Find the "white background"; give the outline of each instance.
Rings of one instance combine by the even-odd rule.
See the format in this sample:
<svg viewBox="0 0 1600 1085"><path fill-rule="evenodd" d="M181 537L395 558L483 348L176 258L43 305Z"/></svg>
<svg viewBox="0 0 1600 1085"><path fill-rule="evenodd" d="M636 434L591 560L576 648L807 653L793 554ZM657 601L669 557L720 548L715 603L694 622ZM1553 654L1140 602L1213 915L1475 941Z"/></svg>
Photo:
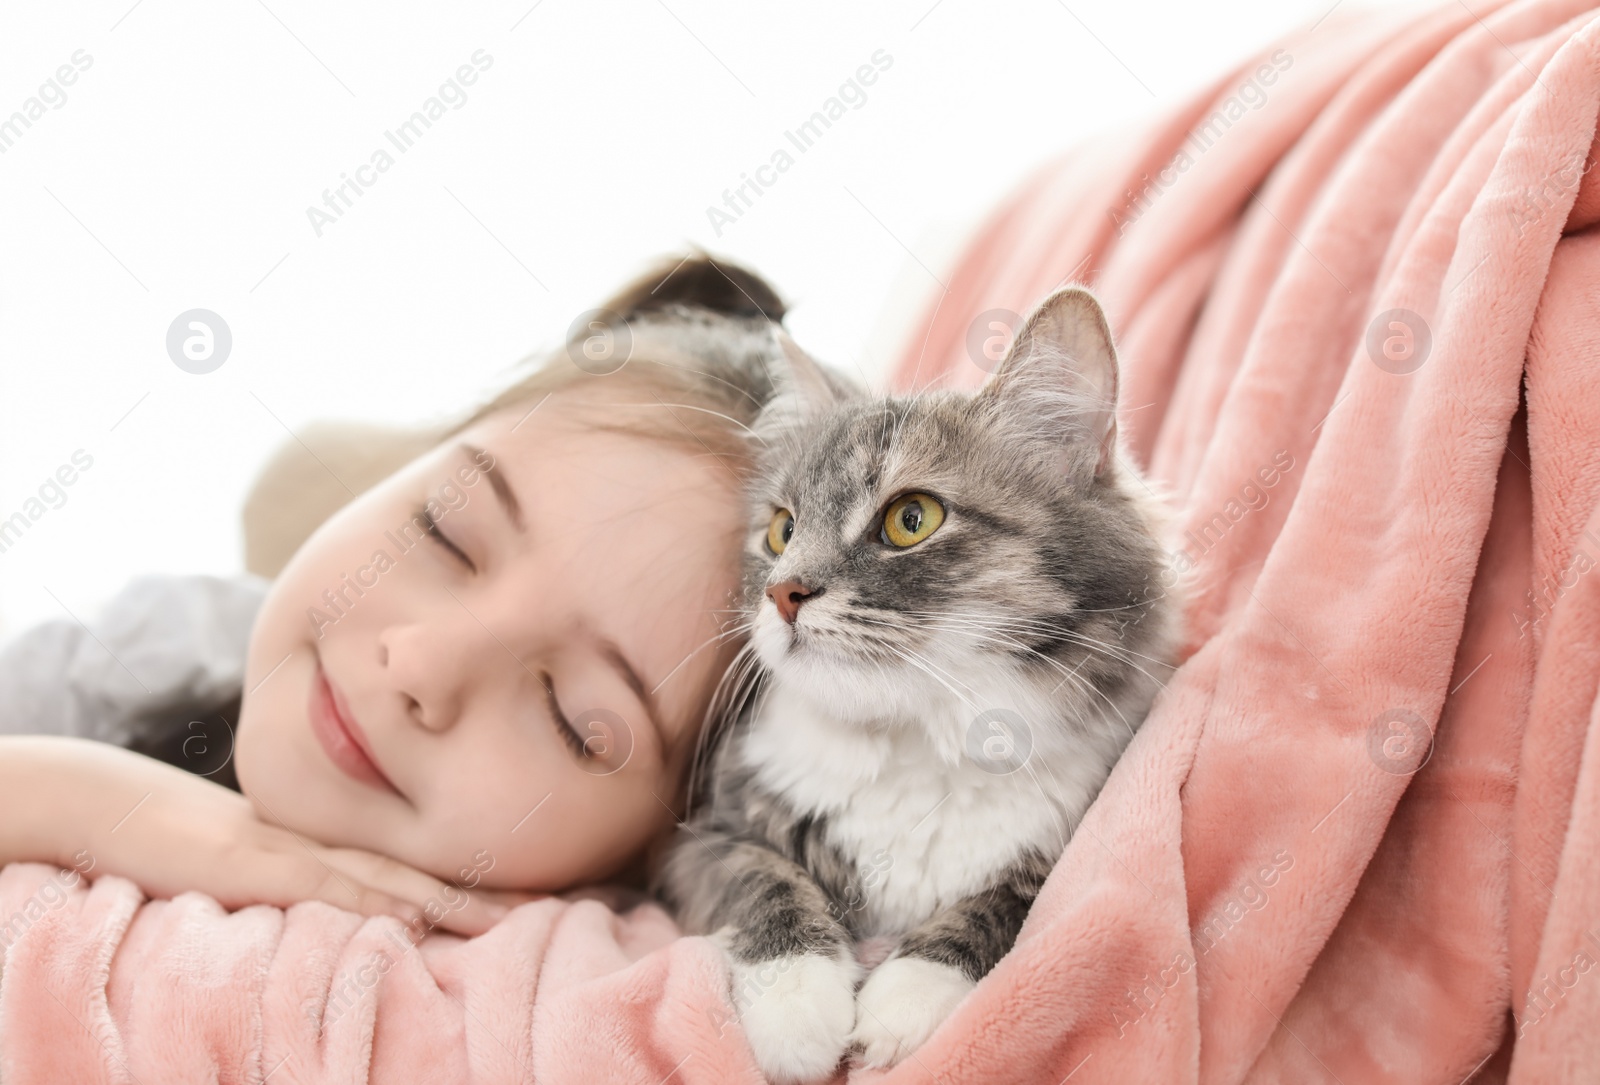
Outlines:
<svg viewBox="0 0 1600 1085"><path fill-rule="evenodd" d="M12 112L80 48L94 63L0 158L0 520L11 515L78 448L95 463L0 561L0 636L68 609L84 617L131 576L148 571L230 573L242 568L238 508L263 459L306 421L333 417L409 423L452 412L496 387L520 358L561 341L571 320L652 259L693 242L756 266L791 300L795 336L821 357L881 374L937 284L965 231L1030 170L1084 135L1137 118L1206 83L1279 34L1322 17L1334 0L1071 0L760 4L675 0L496 2L468 5L315 4L305 0L119 0L78 4L9 4L0 10L0 119ZM460 108L448 112L319 239L306 214L479 48L494 58ZM720 237L707 219L713 206L880 48L894 59L860 108L847 113ZM232 356L208 376L180 372L164 349L168 324L192 307L216 310L233 331Z"/></svg>

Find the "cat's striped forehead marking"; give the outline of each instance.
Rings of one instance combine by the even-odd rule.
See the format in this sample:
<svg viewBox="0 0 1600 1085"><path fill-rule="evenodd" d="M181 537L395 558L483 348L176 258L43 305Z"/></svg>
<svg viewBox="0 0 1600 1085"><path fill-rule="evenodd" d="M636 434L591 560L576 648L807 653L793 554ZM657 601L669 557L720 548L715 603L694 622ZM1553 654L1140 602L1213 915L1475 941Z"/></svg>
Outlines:
<svg viewBox="0 0 1600 1085"><path fill-rule="evenodd" d="M885 504L903 493L921 490L942 496L959 484L959 442L952 442L941 420L930 417L929 405L906 400L886 400L845 412L800 451L791 479L798 531L804 528L808 535L824 529L835 542L846 544L871 534Z"/></svg>

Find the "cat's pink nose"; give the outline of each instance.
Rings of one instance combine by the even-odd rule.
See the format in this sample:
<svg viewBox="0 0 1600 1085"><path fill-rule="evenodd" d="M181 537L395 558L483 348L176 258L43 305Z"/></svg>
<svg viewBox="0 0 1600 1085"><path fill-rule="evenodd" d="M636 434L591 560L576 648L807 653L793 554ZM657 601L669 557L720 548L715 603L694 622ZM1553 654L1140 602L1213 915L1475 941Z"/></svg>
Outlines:
<svg viewBox="0 0 1600 1085"><path fill-rule="evenodd" d="M814 593L796 580L789 580L767 587L766 594L774 603L785 622L791 624L795 622L801 603Z"/></svg>

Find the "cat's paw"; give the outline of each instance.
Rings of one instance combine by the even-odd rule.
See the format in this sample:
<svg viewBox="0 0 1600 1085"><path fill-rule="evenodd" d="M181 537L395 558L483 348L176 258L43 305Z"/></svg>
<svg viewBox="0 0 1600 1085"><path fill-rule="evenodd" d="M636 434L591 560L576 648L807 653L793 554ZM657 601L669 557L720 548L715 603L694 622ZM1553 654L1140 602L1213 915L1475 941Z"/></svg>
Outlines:
<svg viewBox="0 0 1600 1085"><path fill-rule="evenodd" d="M884 963L871 974L857 997L858 1009L852 1041L862 1048L865 1064L874 1067L892 1067L922 1045L976 984L958 969L916 957L894 957Z"/></svg>
<svg viewBox="0 0 1600 1085"><path fill-rule="evenodd" d="M849 1044L856 1011L854 989L859 970L853 959L813 955L803 955L750 964L733 962L733 996L747 1040L763 1073L775 1083L821 1082L832 1076Z"/></svg>

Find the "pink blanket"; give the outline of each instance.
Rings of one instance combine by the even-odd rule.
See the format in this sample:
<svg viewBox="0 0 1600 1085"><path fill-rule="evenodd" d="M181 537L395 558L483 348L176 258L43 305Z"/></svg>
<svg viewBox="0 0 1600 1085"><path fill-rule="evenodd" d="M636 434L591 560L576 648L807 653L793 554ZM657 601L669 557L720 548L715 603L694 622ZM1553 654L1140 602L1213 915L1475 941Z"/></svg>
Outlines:
<svg viewBox="0 0 1600 1085"><path fill-rule="evenodd" d="M1600 186L1590 174L1600 102L1600 17L1576 0L1472 1L1424 13L1332 14L1141 131L1079 150L1033 179L983 227L898 368L900 386L979 383L991 328L1069 278L1090 280L1105 299L1126 358L1122 424L1132 450L1182 509L1172 548L1189 571L1190 654L1069 846L1011 954L890 1082L1244 1082L1549 1083L1600 1077L1600 728L1600 427ZM226 912L199 894L154 903L117 877L64 889L50 867L17 863L0 872L0 1078L5 1082L708 1082L759 1080L727 1000L724 965L704 939L682 939L653 905L618 913L595 901L529 903L477 940L435 935L406 953L393 920L363 920L320 904Z"/></svg>

